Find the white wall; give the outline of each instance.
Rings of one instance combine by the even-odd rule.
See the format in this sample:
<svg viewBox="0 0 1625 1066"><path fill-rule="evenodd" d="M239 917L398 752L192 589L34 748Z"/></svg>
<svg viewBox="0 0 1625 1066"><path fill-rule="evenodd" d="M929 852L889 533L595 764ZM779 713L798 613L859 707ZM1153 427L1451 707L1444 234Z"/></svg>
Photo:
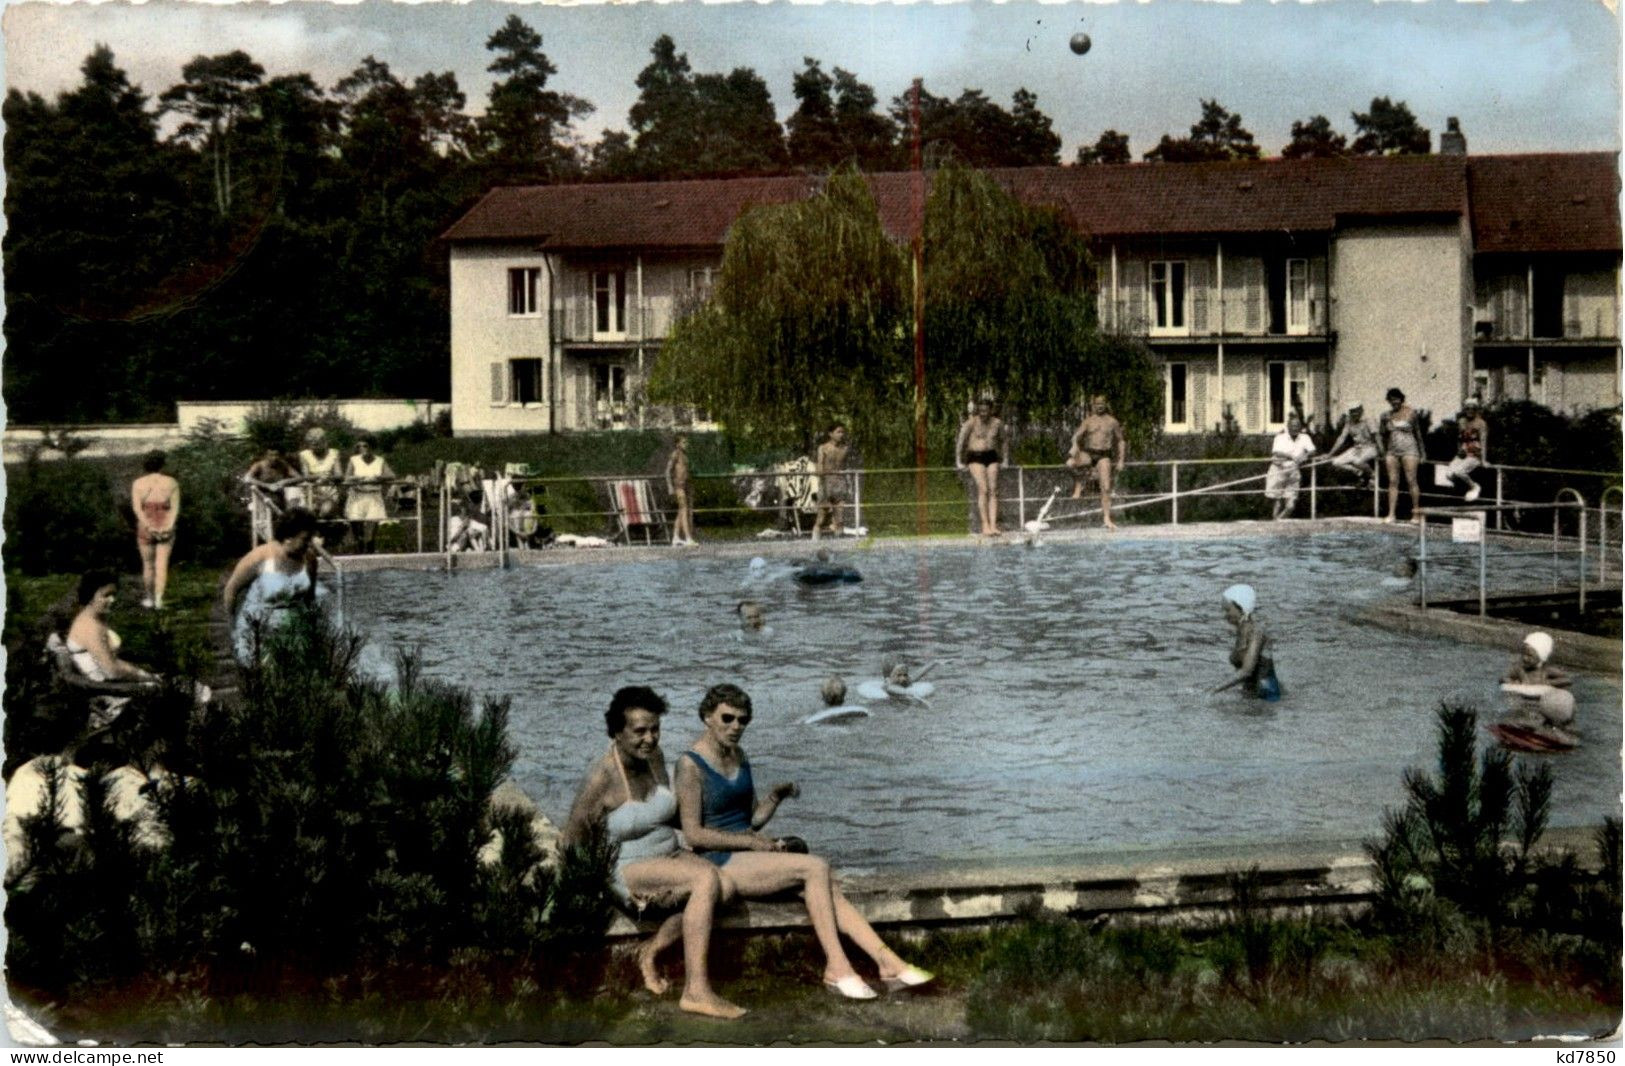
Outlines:
<svg viewBox="0 0 1625 1066"><path fill-rule="evenodd" d="M1460 222L1436 224L1366 226L1346 229L1336 236L1332 291L1335 295L1331 325L1337 334L1330 384L1331 411L1341 411L1351 402L1362 402L1368 411L1385 411L1384 395L1391 386L1400 388L1413 406L1431 409L1439 419L1457 411L1468 381L1473 291L1470 261Z"/></svg>
<svg viewBox="0 0 1625 1066"><path fill-rule="evenodd" d="M543 374L543 402L522 406L492 399L492 363L501 363L504 375L512 358L540 358L546 367L551 357L548 310L554 299L544 255L520 245L499 247L453 246L450 261L451 365L452 423L457 434L544 432L550 428L547 391L551 386L551 376ZM508 269L522 267L540 268L540 303L543 313L529 318L508 315Z"/></svg>
<svg viewBox="0 0 1625 1066"><path fill-rule="evenodd" d="M339 415L359 429L377 431L399 428L418 422L430 423L448 405L427 400L398 399L333 400L287 401L290 406L321 409L334 408ZM178 401L176 426L182 436L201 428L206 421L215 421L228 435L242 435L247 418L264 404L260 401Z"/></svg>

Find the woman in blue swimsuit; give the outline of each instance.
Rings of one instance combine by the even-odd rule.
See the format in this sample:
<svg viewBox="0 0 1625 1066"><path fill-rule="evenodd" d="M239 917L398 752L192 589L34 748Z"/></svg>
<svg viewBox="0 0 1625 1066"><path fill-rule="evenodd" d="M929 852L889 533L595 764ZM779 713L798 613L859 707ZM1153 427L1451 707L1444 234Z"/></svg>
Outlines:
<svg viewBox="0 0 1625 1066"><path fill-rule="evenodd" d="M839 934L845 934L877 964L882 984L892 991L915 987L932 980L932 974L904 962L884 942L835 885L826 859L792 852L788 842L759 833L783 800L800 794L794 783L777 784L758 802L749 762L738 743L752 716L751 698L734 684L714 685L703 698L698 712L706 731L678 761L676 788L683 833L689 844L718 867L725 897L759 898L798 888L802 892L813 929L826 956L824 983L831 991L850 999L872 999L877 994L855 971L842 946Z"/></svg>
<svg viewBox="0 0 1625 1066"><path fill-rule="evenodd" d="M1279 701L1281 689L1268 648L1269 638L1263 626L1255 615L1257 602L1255 590L1250 585L1238 584L1227 588L1223 594L1226 619L1237 631L1229 663L1239 671L1233 678L1212 690L1216 693L1240 685L1246 694L1270 702Z"/></svg>
<svg viewBox="0 0 1625 1066"><path fill-rule="evenodd" d="M682 1010L730 1020L747 1012L717 995L708 982L707 955L715 905L722 892L716 868L680 846L674 827L676 808L659 742L661 717L667 710L665 701L648 687L630 686L617 690L604 717L611 742L607 753L593 764L575 800L562 835L567 847L586 840L591 824L601 819L610 842L618 847L611 888L626 907L637 912L650 903L671 904L686 900L682 912L669 918L637 954L645 987L658 996L669 988L656 967L657 953L681 936L684 942L685 987L679 1003Z"/></svg>

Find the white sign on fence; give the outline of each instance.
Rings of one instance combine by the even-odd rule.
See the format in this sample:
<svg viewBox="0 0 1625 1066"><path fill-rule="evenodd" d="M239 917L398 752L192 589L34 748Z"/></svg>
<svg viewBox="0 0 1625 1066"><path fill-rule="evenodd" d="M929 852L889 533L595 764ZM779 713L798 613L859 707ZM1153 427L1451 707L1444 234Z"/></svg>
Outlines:
<svg viewBox="0 0 1625 1066"><path fill-rule="evenodd" d="M1452 517L1451 538L1453 543L1479 543L1483 540L1484 518L1483 513L1479 513L1474 517Z"/></svg>

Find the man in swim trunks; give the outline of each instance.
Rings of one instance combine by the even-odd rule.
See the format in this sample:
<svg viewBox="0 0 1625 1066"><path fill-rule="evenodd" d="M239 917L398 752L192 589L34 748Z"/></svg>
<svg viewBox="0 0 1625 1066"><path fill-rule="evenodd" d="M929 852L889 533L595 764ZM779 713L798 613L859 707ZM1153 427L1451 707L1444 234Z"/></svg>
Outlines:
<svg viewBox="0 0 1625 1066"><path fill-rule="evenodd" d="M816 455L816 469L819 479L819 498L812 531L812 540L818 540L827 515L831 534L839 537L843 528L842 507L851 497L850 475L845 470L850 445L844 425L836 423L828 430L828 438L818 447Z"/></svg>
<svg viewBox="0 0 1625 1066"><path fill-rule="evenodd" d="M1084 482L1092 475L1099 484L1104 528L1112 530L1116 528L1111 515L1113 471L1122 467L1126 457L1126 440L1120 423L1109 412L1109 405L1104 395L1096 395L1091 402L1091 412L1083 420L1074 434L1066 465L1073 470L1074 486L1071 499L1082 498Z"/></svg>
<svg viewBox="0 0 1625 1066"><path fill-rule="evenodd" d="M969 471L976 493L977 512L980 523L979 535L996 536L1000 533L997 525L998 509L998 473L1001 462L1008 462L1008 434L1002 421L992 415L992 401L985 398L976 403L974 414L965 420L959 431L955 447L956 469Z"/></svg>
<svg viewBox="0 0 1625 1066"><path fill-rule="evenodd" d="M1487 462L1486 455L1488 431L1487 423L1482 416L1480 402L1476 397L1467 397L1458 423L1459 445L1456 458L1447 466L1447 473L1452 482L1465 490L1464 499L1469 502L1477 500L1481 492L1481 487L1471 475L1473 471Z"/></svg>
<svg viewBox="0 0 1625 1066"><path fill-rule="evenodd" d="M685 435L678 434L665 471L666 485L674 500L677 511L673 527L672 546L695 546L693 532L691 471L687 450L687 439Z"/></svg>
<svg viewBox="0 0 1625 1066"><path fill-rule="evenodd" d="M167 458L162 451L152 451L143 460L144 474L133 482L131 488L131 506L136 518L138 548L143 564L143 608L162 609L180 502L180 486L174 478L162 472Z"/></svg>

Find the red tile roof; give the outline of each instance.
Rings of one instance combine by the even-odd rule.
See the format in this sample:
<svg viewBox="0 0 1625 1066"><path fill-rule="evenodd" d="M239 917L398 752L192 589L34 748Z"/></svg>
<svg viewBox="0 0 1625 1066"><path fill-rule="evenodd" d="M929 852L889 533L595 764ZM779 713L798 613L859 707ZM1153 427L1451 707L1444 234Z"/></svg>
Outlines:
<svg viewBox="0 0 1625 1066"><path fill-rule="evenodd" d="M1492 157L1420 156L1219 163L1026 168L991 171L992 176L1025 201L1059 207L1083 233L1098 237L1333 231L1341 218L1461 215L1471 210L1478 249L1485 251L1619 250L1618 165L1610 153ZM813 176L645 183L495 188L442 236L448 241L531 242L548 250L720 248L734 219L750 205L791 202L809 194L819 183ZM887 173L868 176L886 229L900 239L912 233L912 173Z"/></svg>
<svg viewBox="0 0 1625 1066"><path fill-rule="evenodd" d="M1610 153L1470 157L1469 189L1475 250L1481 253L1510 252L1618 252L1621 248L1621 228L1619 211L1620 181L1617 155Z"/></svg>

